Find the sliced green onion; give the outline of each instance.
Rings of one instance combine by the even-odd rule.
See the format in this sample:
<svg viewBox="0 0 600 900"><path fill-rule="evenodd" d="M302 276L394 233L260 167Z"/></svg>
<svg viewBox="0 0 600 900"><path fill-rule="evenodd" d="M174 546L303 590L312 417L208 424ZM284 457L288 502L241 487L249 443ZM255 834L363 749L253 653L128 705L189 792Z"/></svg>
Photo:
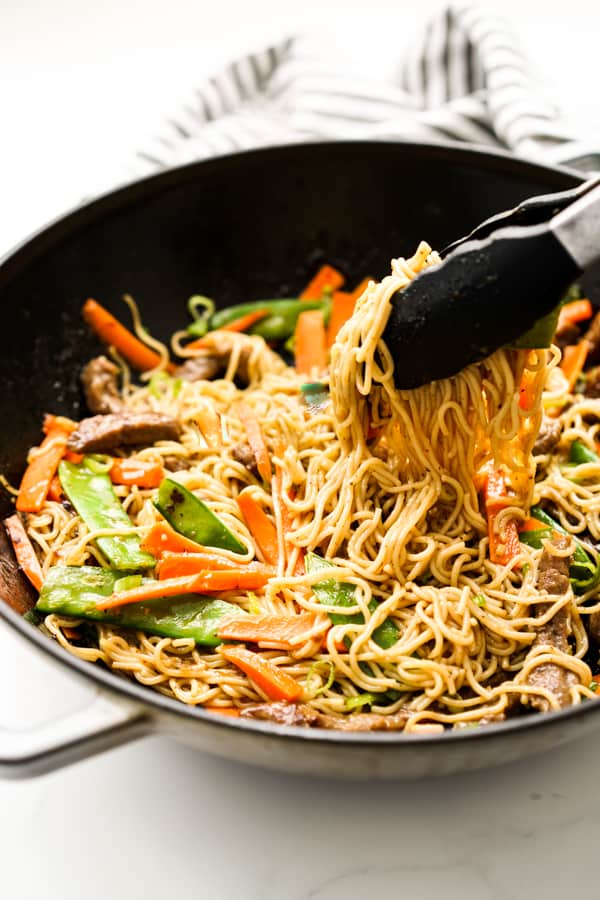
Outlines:
<svg viewBox="0 0 600 900"><path fill-rule="evenodd" d="M366 705L372 706L373 704L377 702L377 698L375 694L371 693L363 693L353 697L346 698L345 703L345 709L349 711L359 708L361 708Z"/></svg>
<svg viewBox="0 0 600 900"><path fill-rule="evenodd" d="M600 683L594 680L593 679L590 683L589 688L590 690L595 692L598 688L600 684Z"/></svg>
<svg viewBox="0 0 600 900"><path fill-rule="evenodd" d="M215 312L215 302L209 298L202 295L195 295L190 297L187 304L189 313L194 321L188 326L187 331L191 336L198 337L202 337L208 332L210 320Z"/></svg>
<svg viewBox="0 0 600 900"><path fill-rule="evenodd" d="M249 610L250 614L255 615L260 615L262 611L261 607L258 601L257 595L252 591L248 591L246 596L248 600L249 606Z"/></svg>
<svg viewBox="0 0 600 900"><path fill-rule="evenodd" d="M527 563L523 564L521 571L522 571L523 580L526 577L529 572L531 568L530 564Z"/></svg>
<svg viewBox="0 0 600 900"><path fill-rule="evenodd" d="M174 400L178 397L183 385L183 380L181 377L173 378L172 391Z"/></svg>
<svg viewBox="0 0 600 900"><path fill-rule="evenodd" d="M479 594L475 596L474 601L480 608L485 608L486 606L487 600L484 594Z"/></svg>
<svg viewBox="0 0 600 900"><path fill-rule="evenodd" d="M124 576L116 581L114 587L114 593L117 593L137 588L141 586L142 582L142 575L138 574Z"/></svg>
<svg viewBox="0 0 600 900"><path fill-rule="evenodd" d="M87 468L95 474L107 474L111 469L113 465L113 461L111 457L104 454L93 454L84 456L84 462Z"/></svg>
<svg viewBox="0 0 600 900"><path fill-rule="evenodd" d="M310 695L311 699L327 691L333 684L335 672L335 666L331 660L317 660L309 668L306 678L306 690ZM313 690L309 687L311 679L315 679L320 676L318 672L319 667L328 667L328 674L325 683Z"/></svg>
<svg viewBox="0 0 600 900"><path fill-rule="evenodd" d="M159 399L161 395L160 386L165 384L170 381L170 376L165 371L158 371L152 375L148 384L149 390L152 395L158 399Z"/></svg>

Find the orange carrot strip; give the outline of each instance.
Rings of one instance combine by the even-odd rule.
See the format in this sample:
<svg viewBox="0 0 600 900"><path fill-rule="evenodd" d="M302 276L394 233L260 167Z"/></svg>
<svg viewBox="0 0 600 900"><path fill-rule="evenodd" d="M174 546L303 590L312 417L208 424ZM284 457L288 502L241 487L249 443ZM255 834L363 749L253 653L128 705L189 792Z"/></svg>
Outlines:
<svg viewBox="0 0 600 900"><path fill-rule="evenodd" d="M240 716L240 710L235 707L231 707L209 706L208 705L203 707L204 710L213 713L223 715L229 717L236 718Z"/></svg>
<svg viewBox="0 0 600 900"><path fill-rule="evenodd" d="M207 550L202 552L188 553L182 553L164 552L157 568L158 579L168 579L181 576L198 574L204 571L223 571L240 572L240 563ZM257 562L244 564L244 571L259 573L268 578L275 574L274 568Z"/></svg>
<svg viewBox="0 0 600 900"><path fill-rule="evenodd" d="M271 313L267 308L263 308L248 313L235 319L218 329L216 329L203 337L195 340L186 345L185 349L200 349L211 345L210 334L220 331L226 331L239 333L247 331L256 323Z"/></svg>
<svg viewBox="0 0 600 900"><path fill-rule="evenodd" d="M73 452L75 451L66 450L63 456L64 459L72 463L77 464L81 463L83 461L84 455L79 453Z"/></svg>
<svg viewBox="0 0 600 900"><path fill-rule="evenodd" d="M319 300L325 293L334 291L342 287L345 281L344 276L332 266L324 264L317 272L305 288L300 295L300 299L307 300Z"/></svg>
<svg viewBox="0 0 600 900"><path fill-rule="evenodd" d="M72 433L77 426L76 422L66 417L53 415L54 414L46 414L44 417L42 429L47 436L50 431L61 430L68 434Z"/></svg>
<svg viewBox="0 0 600 900"><path fill-rule="evenodd" d="M283 539L286 552L286 557L288 559L294 548L292 544L286 539L286 535L293 529L294 519L284 501L283 478L283 469L279 466L275 464L275 475L272 486L274 500L278 502L281 513L281 520L283 532ZM296 575L301 575L305 573L304 555L304 550L300 548L293 574ZM284 451L283 445L279 445L276 449L276 456L282 456Z"/></svg>
<svg viewBox="0 0 600 900"><path fill-rule="evenodd" d="M245 429L249 444L256 461L257 466L259 473L265 482L270 482L272 475L272 470L271 461L262 430L258 421L254 413L246 403L238 402L234 408Z"/></svg>
<svg viewBox="0 0 600 900"><path fill-rule="evenodd" d="M302 690L301 686L290 676L281 670L266 658L243 647L231 646L226 646L221 649L221 654L226 660L239 668L272 700L286 700L292 702L300 697Z"/></svg>
<svg viewBox="0 0 600 900"><path fill-rule="evenodd" d="M488 519L488 529L490 553L490 561L502 565L508 564L520 551L520 545L517 524L513 518L504 523L502 533L498 532L495 527L497 515L513 502L507 493L504 477L501 472L495 471L489 473L485 493L485 502Z"/></svg>
<svg viewBox="0 0 600 900"><path fill-rule="evenodd" d="M269 576L261 572L245 571L203 571L195 575L180 577L156 581L148 581L135 588L115 593L96 604L98 609L109 609L117 606L188 593L212 593L236 589L253 590L264 586L268 580Z"/></svg>
<svg viewBox="0 0 600 900"><path fill-rule="evenodd" d="M557 330L569 324L576 324L591 318L593 311L593 307L589 299L581 299L566 304L561 308L558 321Z"/></svg>
<svg viewBox="0 0 600 900"><path fill-rule="evenodd" d="M523 522L519 526L519 532L533 531L540 530L548 528L548 524L544 523L537 519L529 517Z"/></svg>
<svg viewBox="0 0 600 900"><path fill-rule="evenodd" d="M277 644L283 649L289 649L307 632L313 627L315 620L315 613L305 612L297 615L249 615L229 618L223 622L218 631L218 636L223 639L257 643L262 641Z"/></svg>
<svg viewBox="0 0 600 900"><path fill-rule="evenodd" d="M204 438L211 449L222 449L222 436L221 419L218 413L211 407L205 406L196 414L195 418Z"/></svg>
<svg viewBox="0 0 600 900"><path fill-rule="evenodd" d="M65 637L66 637L70 640L77 639L80 637L78 630L70 627L62 626L62 631Z"/></svg>
<svg viewBox="0 0 600 900"><path fill-rule="evenodd" d="M568 380L569 386L569 391L573 390L579 377L583 370L590 347L590 343L584 338L577 345L568 345L564 348L562 360L560 366Z"/></svg>
<svg viewBox="0 0 600 900"><path fill-rule="evenodd" d="M89 298L83 306L82 314L85 320L92 329L104 343L115 348L119 353L134 369L143 372L157 367L161 361L160 355L146 345L116 319L111 313L95 300ZM173 372L176 367L172 362L168 362L166 368L168 372Z"/></svg>
<svg viewBox="0 0 600 900"><path fill-rule="evenodd" d="M279 560L279 548L276 528L272 521L249 493L241 493L237 499L238 505L245 521L252 535L266 562L276 567Z"/></svg>
<svg viewBox="0 0 600 900"><path fill-rule="evenodd" d="M353 314L356 300L353 294L340 291L336 291L333 295L329 322L327 330L327 347L331 347L335 340L340 329Z"/></svg>
<svg viewBox="0 0 600 900"><path fill-rule="evenodd" d="M39 591L43 583L43 574L39 561L21 520L16 514L4 520L4 524L13 547L19 566L32 585Z"/></svg>
<svg viewBox="0 0 600 900"><path fill-rule="evenodd" d="M17 510L21 512L38 512L45 501L52 481L56 473L58 464L64 455L68 436L62 428L49 431L39 448L35 448L22 479L16 503Z"/></svg>
<svg viewBox="0 0 600 900"><path fill-rule="evenodd" d="M64 496L59 478L55 475L52 480L49 487L47 498L52 501L59 502L63 499Z"/></svg>
<svg viewBox="0 0 600 900"><path fill-rule="evenodd" d="M295 332L294 350L296 371L309 375L314 368L321 372L327 367L327 342L323 314L320 310L307 310L298 316Z"/></svg>
<svg viewBox="0 0 600 900"><path fill-rule="evenodd" d="M162 465L155 462L143 460L115 458L109 473L112 483L122 485L134 485L143 488L157 488L164 478L164 470Z"/></svg>
<svg viewBox="0 0 600 900"><path fill-rule="evenodd" d="M161 521L152 526L149 532L141 542L141 548L146 551L159 558L167 551L179 553L189 552L194 553L202 551L204 549L201 545L190 539L185 537L174 530L168 523Z"/></svg>

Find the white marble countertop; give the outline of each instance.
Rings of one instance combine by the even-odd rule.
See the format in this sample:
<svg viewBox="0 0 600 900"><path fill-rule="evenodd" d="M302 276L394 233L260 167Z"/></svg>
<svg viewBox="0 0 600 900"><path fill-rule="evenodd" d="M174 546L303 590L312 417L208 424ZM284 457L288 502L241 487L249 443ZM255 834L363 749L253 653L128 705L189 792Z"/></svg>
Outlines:
<svg viewBox="0 0 600 900"><path fill-rule="evenodd" d="M152 737L30 782L0 782L0 896L9 900L76 900L135 900L149 895L236 900L352 900L368 896L495 900L598 896L595 852L600 826L597 792L598 740L589 738L527 761L486 772L410 784L346 784L273 775L201 755L164 738ZM204 77L236 53L302 28L328 27L375 50L374 65L394 64L398 47L439 3L423 0L418 5L370 0L369 4L313 0L293 5L272 0L221 0L217 5L183 0L104 0L103 4L79 0L3 0L0 4L0 69L2 128L0 147L0 254L56 214L120 177L133 153ZM600 31L600 7L584 0L572 0L557 13L548 3L504 0L501 10L516 23L524 43L554 94L578 120L599 131L597 38ZM0 628L0 725L12 720L35 723L55 706L75 701L80 687L44 671L15 649L5 627ZM377 17L386 23L383 51L375 43Z"/></svg>

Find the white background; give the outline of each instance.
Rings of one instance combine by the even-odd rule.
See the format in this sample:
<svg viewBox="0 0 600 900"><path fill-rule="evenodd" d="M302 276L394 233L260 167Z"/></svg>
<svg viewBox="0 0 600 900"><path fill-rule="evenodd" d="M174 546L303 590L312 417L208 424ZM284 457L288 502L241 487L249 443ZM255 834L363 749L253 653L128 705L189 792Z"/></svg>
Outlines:
<svg viewBox="0 0 600 900"><path fill-rule="evenodd" d="M0 783L0 896L9 900L92 900L161 897L352 900L369 896L477 900L598 896L597 861L600 827L597 742L590 739L521 764L479 774L407 785L345 785L276 776L204 757L164 739L154 737L47 777L24 783ZM215 2L104 0L0 0L0 253L64 209L123 178L134 155L205 77L237 54L299 30L316 28L331 33L332 48L353 46L373 72L392 72L405 46L438 3L334 0ZM551 91L583 130L598 131L600 6L578 0L558 4L505 1L500 8L516 25L523 43ZM67 680L53 681L37 664L11 649L5 631L0 631L0 724L35 719L78 692Z"/></svg>

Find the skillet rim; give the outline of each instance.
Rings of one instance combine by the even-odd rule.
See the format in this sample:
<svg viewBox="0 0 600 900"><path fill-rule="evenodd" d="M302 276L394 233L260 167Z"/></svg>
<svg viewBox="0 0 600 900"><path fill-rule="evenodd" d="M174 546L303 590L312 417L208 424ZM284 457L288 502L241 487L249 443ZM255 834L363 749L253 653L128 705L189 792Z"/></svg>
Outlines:
<svg viewBox="0 0 600 900"><path fill-rule="evenodd" d="M565 178L577 184L585 178L579 173L566 167L545 165L514 156L507 151L483 149L473 144L457 142L422 142L395 140L343 140L284 144L260 148L209 158L166 170L117 187L61 214L25 238L0 257L0 289L37 257L88 224L139 200L147 199L154 193L184 184L200 175L206 179L215 168L222 173L241 164L251 166L269 158L309 153L392 153L398 148L407 153L420 154L423 160L453 157L464 164L488 171L556 182L557 186L564 186ZM293 743L298 739L329 744L349 744L362 747L427 745L445 747L449 744L488 741L500 735L551 728L558 723L577 717L587 718L600 710L600 705L583 703L556 712L527 714L516 718L479 727L445 731L438 735L373 732L363 733L285 725L266 721L234 719L215 715L199 707L187 705L101 667L93 665L70 654L11 609L1 597L0 616L27 640L66 667L71 667L88 680L140 704L147 716L151 711L172 715L185 720L207 722L214 726L288 740Z"/></svg>

